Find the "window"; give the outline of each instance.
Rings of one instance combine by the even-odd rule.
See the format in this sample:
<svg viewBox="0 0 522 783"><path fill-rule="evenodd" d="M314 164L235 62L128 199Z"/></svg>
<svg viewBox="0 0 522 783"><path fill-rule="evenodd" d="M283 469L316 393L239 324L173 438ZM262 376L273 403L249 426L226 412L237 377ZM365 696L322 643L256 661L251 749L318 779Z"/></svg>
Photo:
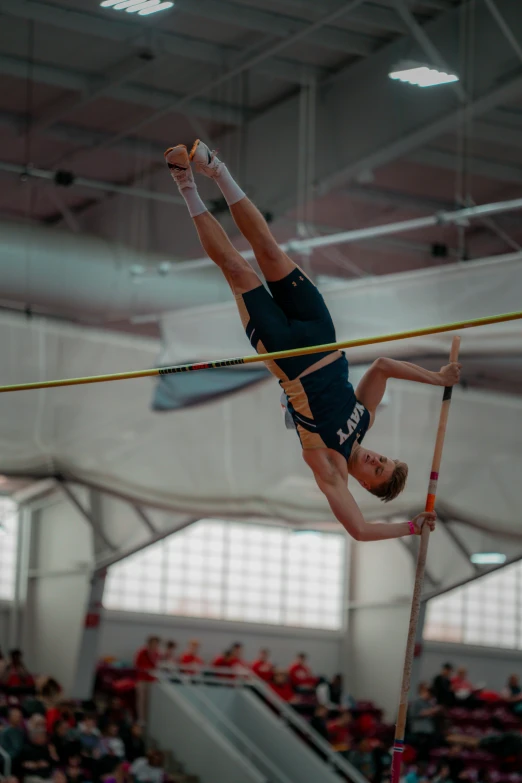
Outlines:
<svg viewBox="0 0 522 783"><path fill-rule="evenodd" d="M342 629L346 538L342 535L316 532L295 532L280 528L214 520L203 520L109 568L103 605L109 609L135 611L335 630Z"/></svg>
<svg viewBox="0 0 522 783"><path fill-rule="evenodd" d="M18 519L18 510L16 504L8 498L0 496L0 600L9 601L13 600L15 592L17 549Z"/></svg>
<svg viewBox="0 0 522 783"><path fill-rule="evenodd" d="M424 638L431 640L515 649L522 649L522 563L515 563L491 574L487 574L472 582L431 600L428 604Z"/></svg>

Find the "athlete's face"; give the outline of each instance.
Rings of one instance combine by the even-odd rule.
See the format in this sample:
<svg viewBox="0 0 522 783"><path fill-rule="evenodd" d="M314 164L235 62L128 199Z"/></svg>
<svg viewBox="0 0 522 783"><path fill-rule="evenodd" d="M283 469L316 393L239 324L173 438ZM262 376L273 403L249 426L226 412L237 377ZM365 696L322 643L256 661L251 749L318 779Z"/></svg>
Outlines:
<svg viewBox="0 0 522 783"><path fill-rule="evenodd" d="M355 464L351 471L354 476L365 489L372 489L389 480L394 472L395 464L393 460L382 455L374 451L360 447L357 452Z"/></svg>

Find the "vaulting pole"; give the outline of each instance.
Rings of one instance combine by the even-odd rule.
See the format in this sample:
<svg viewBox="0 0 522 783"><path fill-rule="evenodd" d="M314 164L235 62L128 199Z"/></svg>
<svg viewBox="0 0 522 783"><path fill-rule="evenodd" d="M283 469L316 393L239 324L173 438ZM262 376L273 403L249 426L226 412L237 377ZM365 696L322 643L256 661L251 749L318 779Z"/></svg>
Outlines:
<svg viewBox="0 0 522 783"><path fill-rule="evenodd" d="M103 375L0 386L0 393L37 389L79 385L165 375L177 373L271 361L320 352L326 352L388 342L494 324L509 321L522 319L522 312L514 312L464 321L366 338L360 338L347 341L261 354L250 355L245 357L186 364L168 367L125 372Z"/></svg>
<svg viewBox="0 0 522 783"><path fill-rule="evenodd" d="M417 627L419 615L430 532L428 527L425 523L421 533L409 625L402 679L398 713L393 751L391 783L399 783L400 778L409 693ZM425 512L433 512L435 504L437 485L446 429L452 393L452 387L445 387L444 392L432 464L429 484L425 507ZM450 362L458 361L460 342L460 337L453 337L450 355Z"/></svg>

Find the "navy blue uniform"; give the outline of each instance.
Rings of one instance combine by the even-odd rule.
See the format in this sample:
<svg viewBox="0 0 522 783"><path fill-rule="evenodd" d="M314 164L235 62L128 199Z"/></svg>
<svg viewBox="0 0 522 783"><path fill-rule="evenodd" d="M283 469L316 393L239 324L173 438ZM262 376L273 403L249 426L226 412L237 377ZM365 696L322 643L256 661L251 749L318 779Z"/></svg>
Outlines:
<svg viewBox="0 0 522 783"><path fill-rule="evenodd" d="M301 378L297 377L329 353L321 352L292 358L266 362L269 369L277 378L287 398L287 407L297 430L303 449L326 448L334 449L348 459L355 442L361 442L370 424L370 414L357 399L352 385L348 379L348 362L344 354L335 361ZM270 292L262 285L236 298L242 321L251 344L258 353L263 353L336 342L335 328L323 298L317 289L300 269L296 269L283 279L268 285Z"/></svg>

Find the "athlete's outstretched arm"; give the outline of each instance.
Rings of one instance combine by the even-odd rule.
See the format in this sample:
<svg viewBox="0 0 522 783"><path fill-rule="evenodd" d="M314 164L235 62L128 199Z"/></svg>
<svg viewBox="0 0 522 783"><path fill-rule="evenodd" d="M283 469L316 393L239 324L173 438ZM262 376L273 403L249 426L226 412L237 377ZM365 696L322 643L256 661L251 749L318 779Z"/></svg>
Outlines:
<svg viewBox="0 0 522 783"><path fill-rule="evenodd" d="M335 474L327 480L315 474L316 483L327 498L331 509L337 519L354 539L358 541L373 541L397 538L411 535L408 522L391 524L385 523L370 523L366 522L355 500L347 487L345 479L339 474ZM416 533L420 534L424 519L433 531L437 515L423 512L415 517L413 521L416 529Z"/></svg>
<svg viewBox="0 0 522 783"><path fill-rule="evenodd" d="M373 414L380 403L385 392L387 381L391 378L422 383L439 386L452 386L459 381L461 364L457 363L451 363L441 368L440 372L434 372L411 363L387 358L378 358L364 375L357 387L356 393L357 399Z"/></svg>

